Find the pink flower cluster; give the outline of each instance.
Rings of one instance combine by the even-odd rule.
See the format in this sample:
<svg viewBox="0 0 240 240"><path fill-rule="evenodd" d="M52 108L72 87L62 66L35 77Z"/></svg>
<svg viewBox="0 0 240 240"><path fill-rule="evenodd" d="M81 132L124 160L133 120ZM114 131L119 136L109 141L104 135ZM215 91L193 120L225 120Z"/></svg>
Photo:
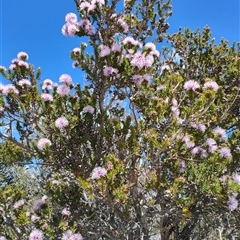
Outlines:
<svg viewBox="0 0 240 240"><path fill-rule="evenodd" d="M89 105L83 108L83 112L93 114L94 112L94 108L91 106Z"/></svg>
<svg viewBox="0 0 240 240"><path fill-rule="evenodd" d="M231 150L229 148L225 147L222 148L218 150L220 156L224 158L231 158L232 157L231 152Z"/></svg>
<svg viewBox="0 0 240 240"><path fill-rule="evenodd" d="M111 51L114 52L120 52L121 50L120 46L116 43L114 43L111 48L107 46L102 44L99 46L100 50L100 57L104 57L109 55L111 52Z"/></svg>
<svg viewBox="0 0 240 240"><path fill-rule="evenodd" d="M73 36L79 31L79 27L77 23L77 15L74 13L69 13L65 16L65 21L67 22L63 25L62 30L62 34L65 36Z"/></svg>
<svg viewBox="0 0 240 240"><path fill-rule="evenodd" d="M128 58L130 62L131 66L136 67L140 70L145 67L148 68L152 66L154 62L154 56L159 57L160 55L159 51L156 50L156 48L155 44L151 43L147 43L144 47L143 51L136 51L138 47L142 47L142 44L138 41L134 39L131 37L126 37L122 42L125 47L126 48L134 46L135 48L135 50L131 49L127 49L128 55L127 53L126 58Z"/></svg>
<svg viewBox="0 0 240 240"><path fill-rule="evenodd" d="M140 70L141 69L145 67L147 68L152 66L152 65L154 61L153 55L149 54L150 55L144 55L146 54L139 51L138 51L134 54L130 54L129 53L128 58L130 58L130 62L131 66L136 67Z"/></svg>
<svg viewBox="0 0 240 240"><path fill-rule="evenodd" d="M22 79L18 81L20 82L16 83L20 86L31 86L31 82L27 79Z"/></svg>
<svg viewBox="0 0 240 240"><path fill-rule="evenodd" d="M72 79L70 75L66 74L62 74L59 79L59 83L60 82L68 86L71 86L72 84Z"/></svg>
<svg viewBox="0 0 240 240"><path fill-rule="evenodd" d="M238 174L234 174L233 177L232 177L235 182L239 185L240 185L240 175Z"/></svg>
<svg viewBox="0 0 240 240"><path fill-rule="evenodd" d="M41 140L40 138L37 144L37 148L40 150L42 150L47 146L51 146L51 141L49 139L45 138L41 138Z"/></svg>
<svg viewBox="0 0 240 240"><path fill-rule="evenodd" d="M111 51L109 47L105 45L101 45L99 46L100 48L100 57L104 57L109 55Z"/></svg>
<svg viewBox="0 0 240 240"><path fill-rule="evenodd" d="M25 201L22 199L14 203L13 207L14 209L18 209L20 207L24 205Z"/></svg>
<svg viewBox="0 0 240 240"><path fill-rule="evenodd" d="M25 53L26 55L21 55L21 52L20 55L19 54L17 55L22 56L22 58L18 59L20 58L16 58L11 61L11 63L12 63L9 67L10 70L14 70L17 66L19 67L23 67L27 69L29 68L29 64L26 62L24 61L26 60L20 60L22 59L26 59L28 58L27 54Z"/></svg>
<svg viewBox="0 0 240 240"><path fill-rule="evenodd" d="M188 80L190 81L185 82L184 86L183 86L185 90L190 91L188 90L193 90L194 91L199 88L200 88L200 85L198 84L199 83L193 80Z"/></svg>
<svg viewBox="0 0 240 240"><path fill-rule="evenodd" d="M204 133L206 129L206 126L204 124L198 123L191 123L191 126L196 129Z"/></svg>
<svg viewBox="0 0 240 240"><path fill-rule="evenodd" d="M122 28L124 33L127 33L129 31L129 27L127 23L125 22L123 18L119 18L117 22L121 27Z"/></svg>
<svg viewBox="0 0 240 240"><path fill-rule="evenodd" d="M61 96L63 97L64 96L68 95L70 92L70 87L73 86L72 79L70 75L66 74L62 74L59 79L59 82L63 83L63 84L57 87L57 93Z"/></svg>
<svg viewBox="0 0 240 240"><path fill-rule="evenodd" d="M34 214L31 216L31 221L34 222L38 221L40 218L40 217Z"/></svg>
<svg viewBox="0 0 240 240"><path fill-rule="evenodd" d="M171 106L171 110L173 115L173 118L177 119L180 115L180 111L178 107L176 106Z"/></svg>
<svg viewBox="0 0 240 240"><path fill-rule="evenodd" d="M90 2L82 2L80 5L80 9L83 10L85 10L89 15L89 13L94 11L96 9L96 5L94 4L92 3L94 2L88 3Z"/></svg>
<svg viewBox="0 0 240 240"><path fill-rule="evenodd" d="M237 209L238 205L238 200L236 198L236 194L232 195L234 196L229 197L229 203L228 201L229 206L229 210L232 211L236 209Z"/></svg>
<svg viewBox="0 0 240 240"><path fill-rule="evenodd" d="M29 240L43 240L43 232L39 230L35 229L37 230L34 230L30 233L29 238Z"/></svg>
<svg viewBox="0 0 240 240"><path fill-rule="evenodd" d="M104 76L116 76L118 78L120 75L117 73L119 72L118 69L110 67L111 66L104 66L103 71Z"/></svg>
<svg viewBox="0 0 240 240"><path fill-rule="evenodd" d="M85 33L85 34L89 35L93 35L94 33L94 28L91 23L88 19L82 19L78 24L77 19L77 15L74 13L68 13L65 18L66 23L63 25L62 30L62 34L65 36L69 36L73 37L78 32L82 29ZM86 6L86 3L85 4Z"/></svg>
<svg viewBox="0 0 240 240"><path fill-rule="evenodd" d="M53 96L50 94L46 93L42 93L41 95L41 99L42 97L43 101L48 102L49 101L53 101Z"/></svg>
<svg viewBox="0 0 240 240"><path fill-rule="evenodd" d="M195 155L199 154L200 156L200 158L206 158L207 157L207 153L206 150L199 146L194 147L191 151L191 154L195 156Z"/></svg>
<svg viewBox="0 0 240 240"><path fill-rule="evenodd" d="M141 76L143 75L133 75L133 77L132 77L134 82L138 88L143 82L144 81L146 81L148 84L150 80L150 76L146 74L145 75Z"/></svg>
<svg viewBox="0 0 240 240"><path fill-rule="evenodd" d="M74 234L73 233L71 230L66 230L68 231L64 232L61 239L64 240L83 240L82 235L78 233Z"/></svg>
<svg viewBox="0 0 240 240"><path fill-rule="evenodd" d="M181 138L180 136L180 139L184 142L188 149L189 148L190 149L194 147L195 145L194 141L191 140L189 135L186 135Z"/></svg>
<svg viewBox="0 0 240 240"><path fill-rule="evenodd" d="M156 49L156 45L150 42L148 43L144 46L145 49L150 50L150 54L155 56L158 57L160 56L160 54L158 50Z"/></svg>
<svg viewBox="0 0 240 240"><path fill-rule="evenodd" d="M6 96L12 93L18 95L19 93L18 89L12 84L10 84L4 85L0 84L0 93L1 93Z"/></svg>
<svg viewBox="0 0 240 240"><path fill-rule="evenodd" d="M93 170L91 175L91 179L94 179L92 180L96 179L100 179L100 178L105 176L107 174L107 170L105 168L99 167L95 167Z"/></svg>
<svg viewBox="0 0 240 240"><path fill-rule="evenodd" d="M218 126L219 127L216 127L213 131L214 135L218 136L221 138L219 139L226 140L227 139L226 130Z"/></svg>
<svg viewBox="0 0 240 240"><path fill-rule="evenodd" d="M29 57L27 53L25 52L20 52L17 54L17 58L24 61L27 60L28 60Z"/></svg>
<svg viewBox="0 0 240 240"><path fill-rule="evenodd" d="M136 74L138 75L134 75L132 76L134 83L137 84L135 85L139 87L142 83L144 79L142 75L140 75Z"/></svg>
<svg viewBox="0 0 240 240"><path fill-rule="evenodd" d="M75 54L80 54L81 53L81 49L77 47L75 48L71 51Z"/></svg>
<svg viewBox="0 0 240 240"><path fill-rule="evenodd" d="M61 117L57 119L56 118L55 125L56 127L60 129L62 129L68 126L69 124L68 120L63 116Z"/></svg>
<svg viewBox="0 0 240 240"><path fill-rule="evenodd" d="M86 11L87 15L88 14L95 11L98 6L101 7L103 4L104 6L105 1L103 0L92 0L91 2L83 1L82 0L79 6L80 10L82 11Z"/></svg>
<svg viewBox="0 0 240 240"><path fill-rule="evenodd" d="M70 87L64 84L57 87L57 92L60 96L64 97L62 96L66 96L69 95L70 91Z"/></svg>
<svg viewBox="0 0 240 240"><path fill-rule="evenodd" d="M131 37L126 37L123 41L122 43L125 45L130 45L137 46L141 47L142 45L140 42Z"/></svg>
<svg viewBox="0 0 240 240"><path fill-rule="evenodd" d="M51 90L53 85L53 84L52 80L48 79L45 79L43 82L42 89L45 90Z"/></svg>
<svg viewBox="0 0 240 240"><path fill-rule="evenodd" d="M212 89L214 91L218 91L219 88L218 84L214 81L210 80L206 82L205 82L203 86L203 89Z"/></svg>
<svg viewBox="0 0 240 240"><path fill-rule="evenodd" d="M115 52L120 52L121 51L121 47L116 43L114 43L111 48L112 51Z"/></svg>
<svg viewBox="0 0 240 240"><path fill-rule="evenodd" d="M178 103L176 99L174 97L172 100L171 112L172 110L173 118L177 119L175 118L179 118L180 114L180 111L178 107Z"/></svg>
<svg viewBox="0 0 240 240"><path fill-rule="evenodd" d="M186 169L187 168L186 163L183 159L181 162L180 160L180 163L179 168L180 166L179 170L180 172L184 172Z"/></svg>
<svg viewBox="0 0 240 240"><path fill-rule="evenodd" d="M35 201L33 205L33 209L36 211L40 210L45 203L45 200L41 199L39 199Z"/></svg>
<svg viewBox="0 0 240 240"><path fill-rule="evenodd" d="M94 28L91 23L88 19L82 19L79 24L79 27L86 33L84 34L90 35L90 36L94 34Z"/></svg>
<svg viewBox="0 0 240 240"><path fill-rule="evenodd" d="M70 216L71 214L72 213L68 210L66 209L68 208L64 208L61 213L62 213L62 215L66 216Z"/></svg>
<svg viewBox="0 0 240 240"><path fill-rule="evenodd" d="M210 153L214 153L217 149L218 148L217 145L216 141L214 139L210 138L209 137L206 141L206 143L208 146L208 150Z"/></svg>

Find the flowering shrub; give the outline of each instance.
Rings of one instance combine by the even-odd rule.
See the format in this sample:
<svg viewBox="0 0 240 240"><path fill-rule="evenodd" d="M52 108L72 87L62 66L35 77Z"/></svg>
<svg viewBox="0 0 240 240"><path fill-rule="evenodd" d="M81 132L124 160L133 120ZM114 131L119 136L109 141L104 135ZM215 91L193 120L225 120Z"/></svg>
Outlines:
<svg viewBox="0 0 240 240"><path fill-rule="evenodd" d="M82 43L71 51L72 65L86 72L88 83L82 88L79 83L74 84L71 76L66 73L60 75L59 84L49 79L40 82L40 69L34 70L32 64L28 63L28 53L20 52L8 68L1 66L0 71L10 84L0 85L0 111L2 124L6 127L0 134L1 138L19 147L24 154L30 157L21 162L27 165L31 163L30 158L36 166L40 164L37 190L17 182L0 189L0 215L3 223L0 227L2 238L23 239L150 239L154 237L158 239L203 239L211 234L219 225L233 229L239 216L238 202L240 189L238 172L240 151L239 140L239 79L238 72L239 60L237 47L228 47L224 39L218 46L213 44L209 28L204 28L203 32L186 30L170 35L165 35L168 28L166 21L171 14L170 1L145 1L138 3L131 1L124 1L124 9L120 14L116 9L116 2L95 1L76 1L79 17L74 13L67 13L62 30L64 36L89 37L88 44ZM163 40L167 38L173 49L164 48L157 50ZM14 139L13 130L18 132L19 137ZM178 54L181 61L176 61L174 54ZM85 52L87 47L92 50L90 54ZM233 230L233 234L240 234Z"/></svg>

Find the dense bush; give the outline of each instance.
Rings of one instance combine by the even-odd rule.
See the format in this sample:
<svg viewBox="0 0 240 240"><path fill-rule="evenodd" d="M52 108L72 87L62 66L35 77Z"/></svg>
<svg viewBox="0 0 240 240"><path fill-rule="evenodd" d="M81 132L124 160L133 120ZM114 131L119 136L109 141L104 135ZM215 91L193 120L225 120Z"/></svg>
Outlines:
<svg viewBox="0 0 240 240"><path fill-rule="evenodd" d="M238 193L240 189L239 160L240 151L239 140L239 45L228 46L228 42L222 38L221 44L214 44L209 27L204 27L203 32L184 29L172 35L167 34L168 25L167 20L172 14L171 2L162 0L125 1L123 12L117 11L117 1L103 1L98 0L90 2L76 1L79 17L72 13L67 13L62 31L63 35L69 36L88 37L88 44L81 42L79 47L74 48L71 53L73 65L86 72L87 84L83 85L73 83L71 76L63 72L59 79L60 84L48 79L41 81L41 68L35 69L28 61L28 53L20 52L8 68L0 67L1 74L8 80L9 84L0 85L1 131L0 136L3 141L0 150L0 165L3 182L0 189L0 231L4 239L200 239L206 238L240 236L237 227L239 223ZM18 168L19 174L11 172L12 184L4 184L9 177L9 168L19 165L34 166L30 169ZM167 41L170 47L162 47L162 41ZM17 131L17 136L12 133Z"/></svg>

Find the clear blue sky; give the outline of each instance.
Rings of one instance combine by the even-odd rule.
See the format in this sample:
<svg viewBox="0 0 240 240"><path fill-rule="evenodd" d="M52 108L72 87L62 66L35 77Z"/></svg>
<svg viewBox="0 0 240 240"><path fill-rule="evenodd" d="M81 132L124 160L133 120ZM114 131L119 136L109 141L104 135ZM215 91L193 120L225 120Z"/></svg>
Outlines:
<svg viewBox="0 0 240 240"><path fill-rule="evenodd" d="M61 34L61 30L66 13L71 12L76 12L74 0L62 0L58 1L54 0L34 0L30 1L26 0L0 0L0 45L0 65L9 66L12 59L15 58L17 53L21 51L26 51L29 55L29 61L36 67L41 67L43 72L42 76L42 80L49 78L56 82L61 74L66 73L70 74L73 78L74 82L82 81L84 74L77 69L73 69L71 65L72 63L69 54L72 49L79 46L81 39L76 37L75 38L65 37ZM198 28L203 29L204 25L209 25L218 43L222 37L227 38L231 44L234 40L239 41L240 37L240 28L239 24L240 18L240 11L239 0L172 0L173 10L173 15L169 21L170 25L169 33L175 33L180 26L185 27L190 27L192 30ZM6 82L1 77L0 81Z"/></svg>

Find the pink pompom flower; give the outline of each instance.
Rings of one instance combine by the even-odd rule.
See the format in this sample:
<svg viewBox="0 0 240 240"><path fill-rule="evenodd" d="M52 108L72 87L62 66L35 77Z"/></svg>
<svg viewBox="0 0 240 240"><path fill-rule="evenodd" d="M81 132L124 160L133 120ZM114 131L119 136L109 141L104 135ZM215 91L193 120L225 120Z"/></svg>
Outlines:
<svg viewBox="0 0 240 240"><path fill-rule="evenodd" d="M69 86L68 86L64 84L57 87L57 93L61 96L63 97L64 96L68 95L70 91L70 90Z"/></svg>
<svg viewBox="0 0 240 240"><path fill-rule="evenodd" d="M228 206L230 211L231 211L235 210L238 206L238 202L235 196L231 196L230 198L229 196Z"/></svg>
<svg viewBox="0 0 240 240"><path fill-rule="evenodd" d="M89 35L93 35L94 33L94 28L91 23L88 19L82 19L79 24L79 26L83 29L85 33Z"/></svg>
<svg viewBox="0 0 240 240"><path fill-rule="evenodd" d="M117 22L122 28L124 33L127 33L129 31L129 27L128 24L123 20L125 19L119 18Z"/></svg>
<svg viewBox="0 0 240 240"><path fill-rule="evenodd" d="M210 153L214 153L217 149L218 148L217 145L216 141L214 139L210 138L209 137L206 141L206 143L208 146L208 150Z"/></svg>
<svg viewBox="0 0 240 240"><path fill-rule="evenodd" d="M33 209L36 211L40 210L45 203L46 202L41 199L39 199L35 201L33 205Z"/></svg>
<svg viewBox="0 0 240 240"><path fill-rule="evenodd" d="M72 50L74 54L80 54L81 53L81 49L77 47Z"/></svg>
<svg viewBox="0 0 240 240"><path fill-rule="evenodd" d="M100 57L104 57L109 55L111 51L109 47L105 45L100 45Z"/></svg>
<svg viewBox="0 0 240 240"><path fill-rule="evenodd" d="M34 215L31 216L31 221L34 222L38 221L40 218L40 217L34 214Z"/></svg>
<svg viewBox="0 0 240 240"><path fill-rule="evenodd" d="M72 85L72 79L70 75L66 74L62 74L59 79L59 82L61 82L68 86Z"/></svg>
<svg viewBox="0 0 240 240"><path fill-rule="evenodd" d="M107 170L105 168L99 167L95 167L93 170L91 175L91 179L94 179L92 180L96 179L100 179L100 178L105 176L107 174Z"/></svg>
<svg viewBox="0 0 240 240"><path fill-rule="evenodd" d="M66 22L74 24L75 23L77 23L77 15L74 13L68 13L67 15L66 13L65 20Z"/></svg>
<svg viewBox="0 0 240 240"><path fill-rule="evenodd" d="M69 125L69 123L67 119L63 116L59 118L55 121L55 126L60 129L62 129Z"/></svg>
<svg viewBox="0 0 240 240"><path fill-rule="evenodd" d="M53 101L53 96L50 94L46 93L42 93L41 96L41 98L44 99L42 100L46 102L49 101Z"/></svg>
<svg viewBox="0 0 240 240"><path fill-rule="evenodd" d="M20 86L31 86L31 82L27 79L22 79L18 81L20 82L16 83Z"/></svg>
<svg viewBox="0 0 240 240"><path fill-rule="evenodd" d="M104 66L103 71L103 75L106 76L114 75L118 76L118 71L119 73L118 69L110 67L111 66Z"/></svg>
<svg viewBox="0 0 240 240"><path fill-rule="evenodd" d="M232 177L235 182L240 185L240 175L238 174L234 174L236 175L232 175L234 176Z"/></svg>
<svg viewBox="0 0 240 240"><path fill-rule="evenodd" d="M18 93L19 95L19 92L16 87L12 84L9 84L5 85L2 91L3 95L7 95L6 96L11 93L13 93L17 95Z"/></svg>
<svg viewBox="0 0 240 240"><path fill-rule="evenodd" d="M120 52L121 51L121 47L116 43L114 43L111 48L112 51L115 52Z"/></svg>
<svg viewBox="0 0 240 240"><path fill-rule="evenodd" d="M70 216L71 214L72 213L68 210L66 209L68 208L64 208L61 213L62 213L62 215L66 216Z"/></svg>
<svg viewBox="0 0 240 240"><path fill-rule="evenodd" d="M42 150L47 146L51 146L51 141L49 139L45 138L41 138L41 140L40 138L37 144L37 148L40 150Z"/></svg>
<svg viewBox="0 0 240 240"><path fill-rule="evenodd" d="M34 230L30 233L29 238L29 240L42 240L43 238L43 232L39 230L35 229L37 230Z"/></svg>
<svg viewBox="0 0 240 240"><path fill-rule="evenodd" d="M139 51L137 52L133 55L131 60L130 63L133 66L137 67L138 69L142 69L144 67L151 67L154 61L153 57L152 55L148 55L146 56Z"/></svg>
<svg viewBox="0 0 240 240"><path fill-rule="evenodd" d="M142 46L140 42L136 40L131 37L127 37L123 40L123 44L125 45L130 44L132 45L141 47Z"/></svg>
<svg viewBox="0 0 240 240"><path fill-rule="evenodd" d="M27 60L28 60L28 54L25 52L20 52L17 54L17 58L24 61Z"/></svg>
<svg viewBox="0 0 240 240"><path fill-rule="evenodd" d="M204 84L203 89L211 89L216 92L217 90L218 92L219 87L217 83L214 81L210 80L205 83Z"/></svg>
<svg viewBox="0 0 240 240"><path fill-rule="evenodd" d="M227 138L226 130L218 126L213 130L214 135L215 135L219 136L222 140L228 139Z"/></svg>
<svg viewBox="0 0 240 240"><path fill-rule="evenodd" d="M24 205L25 201L22 199L14 203L13 207L14 209L18 209L20 207Z"/></svg>
<svg viewBox="0 0 240 240"><path fill-rule="evenodd" d="M66 36L74 37L77 31L78 33L79 29L77 25L75 24L69 23L67 23L63 25L62 30L61 30L63 35Z"/></svg>
<svg viewBox="0 0 240 240"><path fill-rule="evenodd" d="M62 240L69 240L73 234L71 230L67 230L67 231L63 233L62 238Z"/></svg>
<svg viewBox="0 0 240 240"><path fill-rule="evenodd" d="M196 89L200 88L200 85L198 84L199 83L193 80L188 80L190 81L185 82L184 87L184 89L189 90L187 91L191 90L195 91Z"/></svg>
<svg viewBox="0 0 240 240"><path fill-rule="evenodd" d="M134 82L138 88L140 85L141 85L144 80L142 75L140 75L136 74L138 75L133 75L133 77L132 77Z"/></svg>
<svg viewBox="0 0 240 240"><path fill-rule="evenodd" d="M28 69L29 68L29 64L26 62L21 60L18 62L18 66L27 68Z"/></svg>
<svg viewBox="0 0 240 240"><path fill-rule="evenodd" d="M53 85L53 84L52 80L48 79L45 79L43 82L42 89L45 90L46 89L47 90L51 90Z"/></svg>
<svg viewBox="0 0 240 240"><path fill-rule="evenodd" d="M94 108L91 106L89 105L83 108L83 112L93 114L94 112Z"/></svg>
<svg viewBox="0 0 240 240"><path fill-rule="evenodd" d="M219 155L224 158L231 158L232 157L231 152L232 151L228 148L226 147L222 147L224 148L219 149Z"/></svg>

